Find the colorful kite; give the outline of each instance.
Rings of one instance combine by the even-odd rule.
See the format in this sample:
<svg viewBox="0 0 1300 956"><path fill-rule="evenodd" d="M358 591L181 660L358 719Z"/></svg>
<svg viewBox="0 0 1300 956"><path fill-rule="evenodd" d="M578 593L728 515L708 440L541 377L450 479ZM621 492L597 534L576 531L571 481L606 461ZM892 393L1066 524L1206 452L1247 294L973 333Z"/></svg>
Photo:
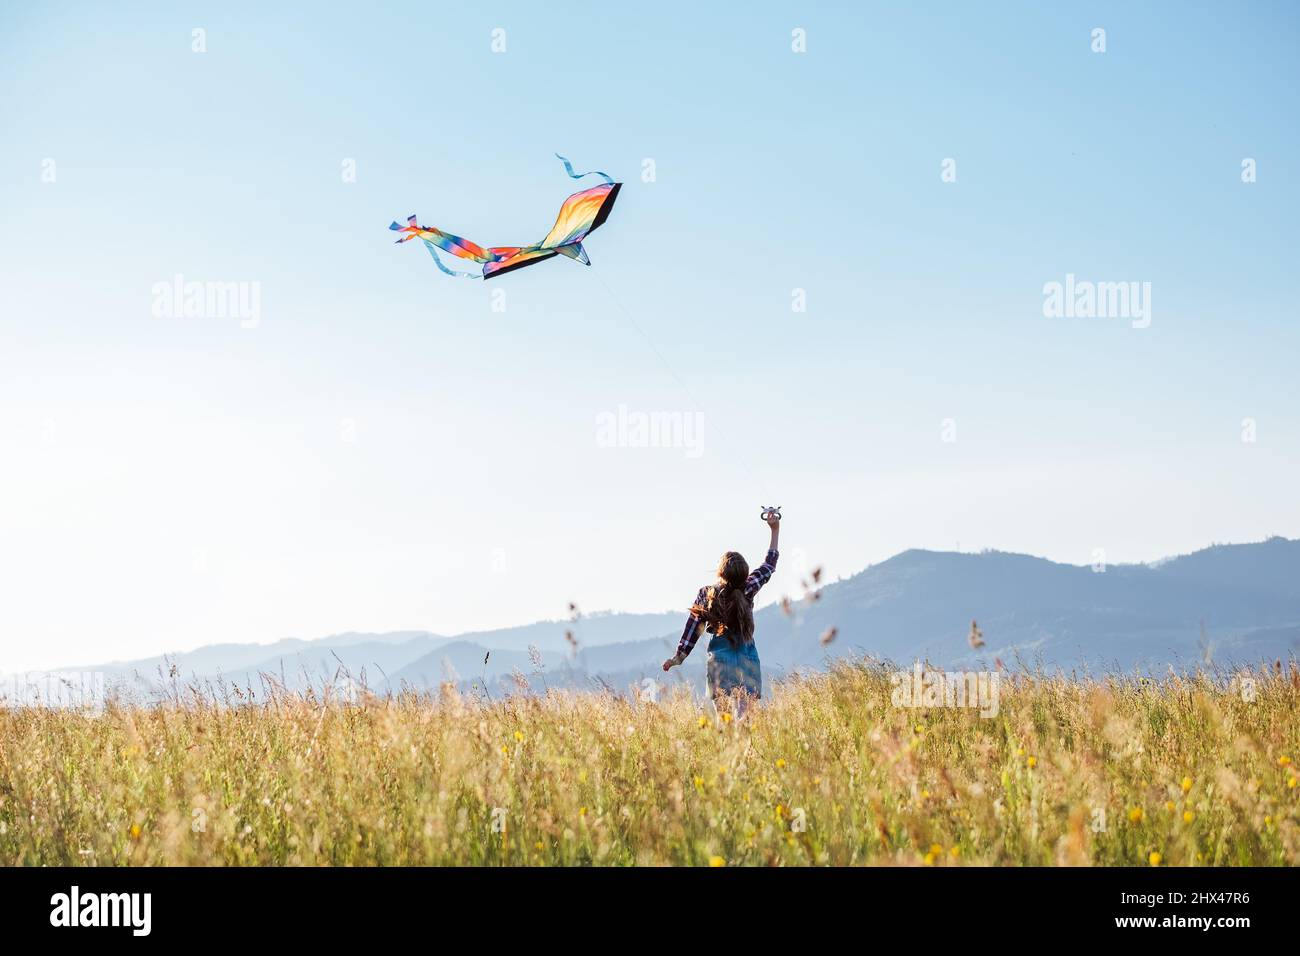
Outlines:
<svg viewBox="0 0 1300 956"><path fill-rule="evenodd" d="M570 177L576 179L596 174L604 179L604 183L573 194L564 201L554 226L541 242L528 246L483 248L470 241L432 227L420 226L414 214L409 217L407 227L394 222L388 228L405 234L395 242L400 243L417 238L422 240L442 272L455 276L475 278L479 273L452 270L441 261L434 247L461 258L483 263L482 278L487 279L546 260L560 254L590 266L590 261L581 242L607 219L622 185L603 172L575 173L569 161L557 153Z"/></svg>

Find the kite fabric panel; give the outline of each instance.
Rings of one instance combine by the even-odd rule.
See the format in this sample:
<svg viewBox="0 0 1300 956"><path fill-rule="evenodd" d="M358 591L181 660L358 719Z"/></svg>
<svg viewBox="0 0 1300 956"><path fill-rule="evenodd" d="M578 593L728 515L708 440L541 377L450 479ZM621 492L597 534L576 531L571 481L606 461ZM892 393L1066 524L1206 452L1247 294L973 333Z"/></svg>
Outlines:
<svg viewBox="0 0 1300 956"><path fill-rule="evenodd" d="M404 234L395 242L402 243L418 238L423 242L440 270L451 276L489 279L561 255L590 266L590 260L582 244L584 239L607 220L622 185L601 171L576 173L569 160L556 154L563 163L567 174L575 180L594 174L604 179L604 183L570 195L562 204L554 226L540 242L525 246L482 247L471 241L433 227L419 225L414 214L409 217L405 227L394 221L389 228ZM439 257L437 250L481 264L481 272L451 270Z"/></svg>

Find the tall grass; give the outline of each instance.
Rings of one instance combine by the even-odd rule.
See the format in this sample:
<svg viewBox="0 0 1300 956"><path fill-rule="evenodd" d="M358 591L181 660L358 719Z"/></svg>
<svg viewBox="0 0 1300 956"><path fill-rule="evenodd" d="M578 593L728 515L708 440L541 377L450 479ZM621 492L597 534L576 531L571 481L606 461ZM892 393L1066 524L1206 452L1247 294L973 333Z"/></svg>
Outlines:
<svg viewBox="0 0 1300 956"><path fill-rule="evenodd" d="M0 864L123 864L814 865L818 864L987 865L1294 865L1300 857L1295 757L1300 758L1300 680L1279 670L1255 672L1254 697L1212 676L1091 682L1028 676L1003 679L997 717L955 708L915 710L892 706L889 673L882 665L862 661L784 683L745 721L719 720L684 694L656 703L607 695L553 694L472 700L447 687L437 698L412 694L342 703L293 694L228 707L197 696L148 707L111 704L98 716L35 708L0 710Z"/></svg>

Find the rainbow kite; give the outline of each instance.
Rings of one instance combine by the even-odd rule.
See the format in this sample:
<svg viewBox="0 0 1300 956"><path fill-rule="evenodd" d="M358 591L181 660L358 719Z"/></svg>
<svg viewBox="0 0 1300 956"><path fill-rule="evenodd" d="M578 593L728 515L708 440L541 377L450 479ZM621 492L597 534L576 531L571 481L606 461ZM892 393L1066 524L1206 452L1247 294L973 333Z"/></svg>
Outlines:
<svg viewBox="0 0 1300 956"><path fill-rule="evenodd" d="M546 260L560 254L590 266L590 261L581 242L607 219L622 185L603 172L575 173L569 161L557 153L570 177L576 179L596 174L606 180L603 184L586 189L569 196L563 203L554 226L541 242L528 246L483 248L470 241L435 228L418 225L415 214L409 216L406 227L395 221L388 228L405 234L395 242L400 243L417 238L422 240L442 272L455 276L475 278L479 273L451 270L440 260L435 248L459 257L482 263L482 278L487 279Z"/></svg>

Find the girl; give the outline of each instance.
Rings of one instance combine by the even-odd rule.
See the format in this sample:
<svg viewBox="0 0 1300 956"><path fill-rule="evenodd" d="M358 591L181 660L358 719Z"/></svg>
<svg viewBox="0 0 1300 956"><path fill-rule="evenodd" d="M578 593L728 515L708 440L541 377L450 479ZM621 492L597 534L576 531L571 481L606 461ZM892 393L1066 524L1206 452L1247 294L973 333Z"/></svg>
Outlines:
<svg viewBox="0 0 1300 956"><path fill-rule="evenodd" d="M663 662L663 670L682 664L697 642L701 622L712 636L708 646L707 678L709 693L720 713L725 699L737 694L736 709L737 717L743 716L751 697L756 700L761 697L761 677L760 662L754 642L753 598L774 572L778 558L779 512L766 515L771 535L765 562L751 573L744 557L737 552L729 551L722 556L717 569L717 583L699 590L674 657Z"/></svg>

